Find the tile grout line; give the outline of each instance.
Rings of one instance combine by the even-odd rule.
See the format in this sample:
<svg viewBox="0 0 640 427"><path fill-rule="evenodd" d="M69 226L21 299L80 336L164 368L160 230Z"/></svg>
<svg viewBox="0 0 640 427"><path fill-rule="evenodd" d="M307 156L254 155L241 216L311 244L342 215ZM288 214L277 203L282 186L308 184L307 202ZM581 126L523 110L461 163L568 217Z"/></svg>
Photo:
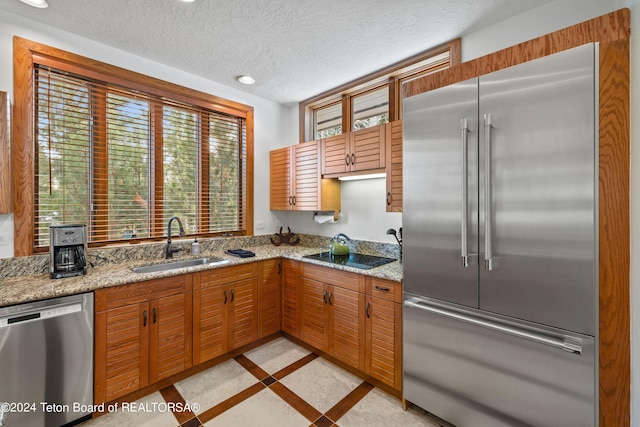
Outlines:
<svg viewBox="0 0 640 427"><path fill-rule="evenodd" d="M205 411L196 416L192 411L172 412L182 427L196 425L191 423L195 421L202 425L226 411L232 408L266 388L270 388L274 393L292 407L299 413L311 422L311 426L324 427L337 426L336 421L352 408L374 387L365 381L353 390L324 414L315 408L294 392L278 381L319 357L316 353L311 353L271 375L243 354L232 358L256 378L259 382ZM187 404L175 385L171 385L160 391L165 401Z"/></svg>

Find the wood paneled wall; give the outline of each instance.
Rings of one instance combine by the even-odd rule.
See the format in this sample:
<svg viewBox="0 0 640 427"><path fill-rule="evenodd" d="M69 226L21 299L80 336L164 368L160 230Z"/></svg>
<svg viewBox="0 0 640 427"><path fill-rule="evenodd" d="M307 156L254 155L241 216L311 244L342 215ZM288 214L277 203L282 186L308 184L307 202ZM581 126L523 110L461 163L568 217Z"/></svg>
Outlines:
<svg viewBox="0 0 640 427"><path fill-rule="evenodd" d="M630 9L622 9L514 46L407 83L403 87L405 97L411 96L495 71L591 42L599 42L599 222L598 226L599 240L599 427L625 427L630 425L630 312L629 279L630 259L629 186L630 136L630 76L629 57Z"/></svg>

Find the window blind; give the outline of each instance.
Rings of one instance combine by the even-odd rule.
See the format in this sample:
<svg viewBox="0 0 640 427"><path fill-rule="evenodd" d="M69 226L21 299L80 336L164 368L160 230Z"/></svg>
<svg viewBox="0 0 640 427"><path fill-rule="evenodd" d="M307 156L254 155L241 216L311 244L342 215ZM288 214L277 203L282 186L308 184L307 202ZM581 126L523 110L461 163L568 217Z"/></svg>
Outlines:
<svg viewBox="0 0 640 427"><path fill-rule="evenodd" d="M49 246L49 225L76 223L87 224L89 243L97 243L166 237L166 223L171 216L179 216L188 235L203 235L243 232L245 228L246 208L246 124L243 118L93 80L38 64L34 69L35 95L36 162L35 175L35 248Z"/></svg>

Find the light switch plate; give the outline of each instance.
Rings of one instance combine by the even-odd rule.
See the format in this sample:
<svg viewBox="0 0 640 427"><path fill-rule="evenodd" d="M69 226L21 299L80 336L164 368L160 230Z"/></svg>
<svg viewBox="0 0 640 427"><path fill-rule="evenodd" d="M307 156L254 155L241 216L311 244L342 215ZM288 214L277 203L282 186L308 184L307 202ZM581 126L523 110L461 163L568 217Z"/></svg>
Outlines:
<svg viewBox="0 0 640 427"><path fill-rule="evenodd" d="M0 233L0 246L5 246L10 244L10 239L11 237L9 233Z"/></svg>

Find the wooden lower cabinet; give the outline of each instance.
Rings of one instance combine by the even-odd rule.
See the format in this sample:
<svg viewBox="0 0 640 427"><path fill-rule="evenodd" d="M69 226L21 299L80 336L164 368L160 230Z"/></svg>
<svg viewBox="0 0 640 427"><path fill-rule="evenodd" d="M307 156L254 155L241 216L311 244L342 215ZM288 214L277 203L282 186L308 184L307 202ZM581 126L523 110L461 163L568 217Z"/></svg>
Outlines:
<svg viewBox="0 0 640 427"><path fill-rule="evenodd" d="M308 344L361 371L365 371L365 311L359 307L364 307L365 297L364 276L356 274L310 264L303 264L301 268L302 310L302 322L301 339Z"/></svg>
<svg viewBox="0 0 640 427"><path fill-rule="evenodd" d="M262 338L282 330L346 364L396 389L401 391L401 283L394 282L289 259L272 259L110 288L95 290L95 403L107 402L121 397Z"/></svg>
<svg viewBox="0 0 640 427"><path fill-rule="evenodd" d="M401 289L401 283L374 278L367 278L367 290L365 311L366 317L366 354L365 373L398 390L402 389L402 335L401 324L402 320Z"/></svg>
<svg viewBox="0 0 640 427"><path fill-rule="evenodd" d="M301 338L300 334L302 322L301 313L302 315L302 293L298 284L298 278L299 262L294 260L286 259L282 259L282 325L281 329L285 332L296 338Z"/></svg>
<svg viewBox="0 0 640 427"><path fill-rule="evenodd" d="M282 260L278 258L276 259L266 260L258 263L258 276L259 280L258 287L258 305L259 309L258 318L258 339L280 331L281 329L281 288L282 266Z"/></svg>
<svg viewBox="0 0 640 427"><path fill-rule="evenodd" d="M97 290L95 294L95 388L94 399L96 403L110 401L177 373L181 372L192 366L192 290L191 275L180 276Z"/></svg>
<svg viewBox="0 0 640 427"><path fill-rule="evenodd" d="M250 263L235 266L205 271L195 274L193 298L193 352L194 364L198 364L214 358L256 340L258 336L258 268L257 263Z"/></svg>

